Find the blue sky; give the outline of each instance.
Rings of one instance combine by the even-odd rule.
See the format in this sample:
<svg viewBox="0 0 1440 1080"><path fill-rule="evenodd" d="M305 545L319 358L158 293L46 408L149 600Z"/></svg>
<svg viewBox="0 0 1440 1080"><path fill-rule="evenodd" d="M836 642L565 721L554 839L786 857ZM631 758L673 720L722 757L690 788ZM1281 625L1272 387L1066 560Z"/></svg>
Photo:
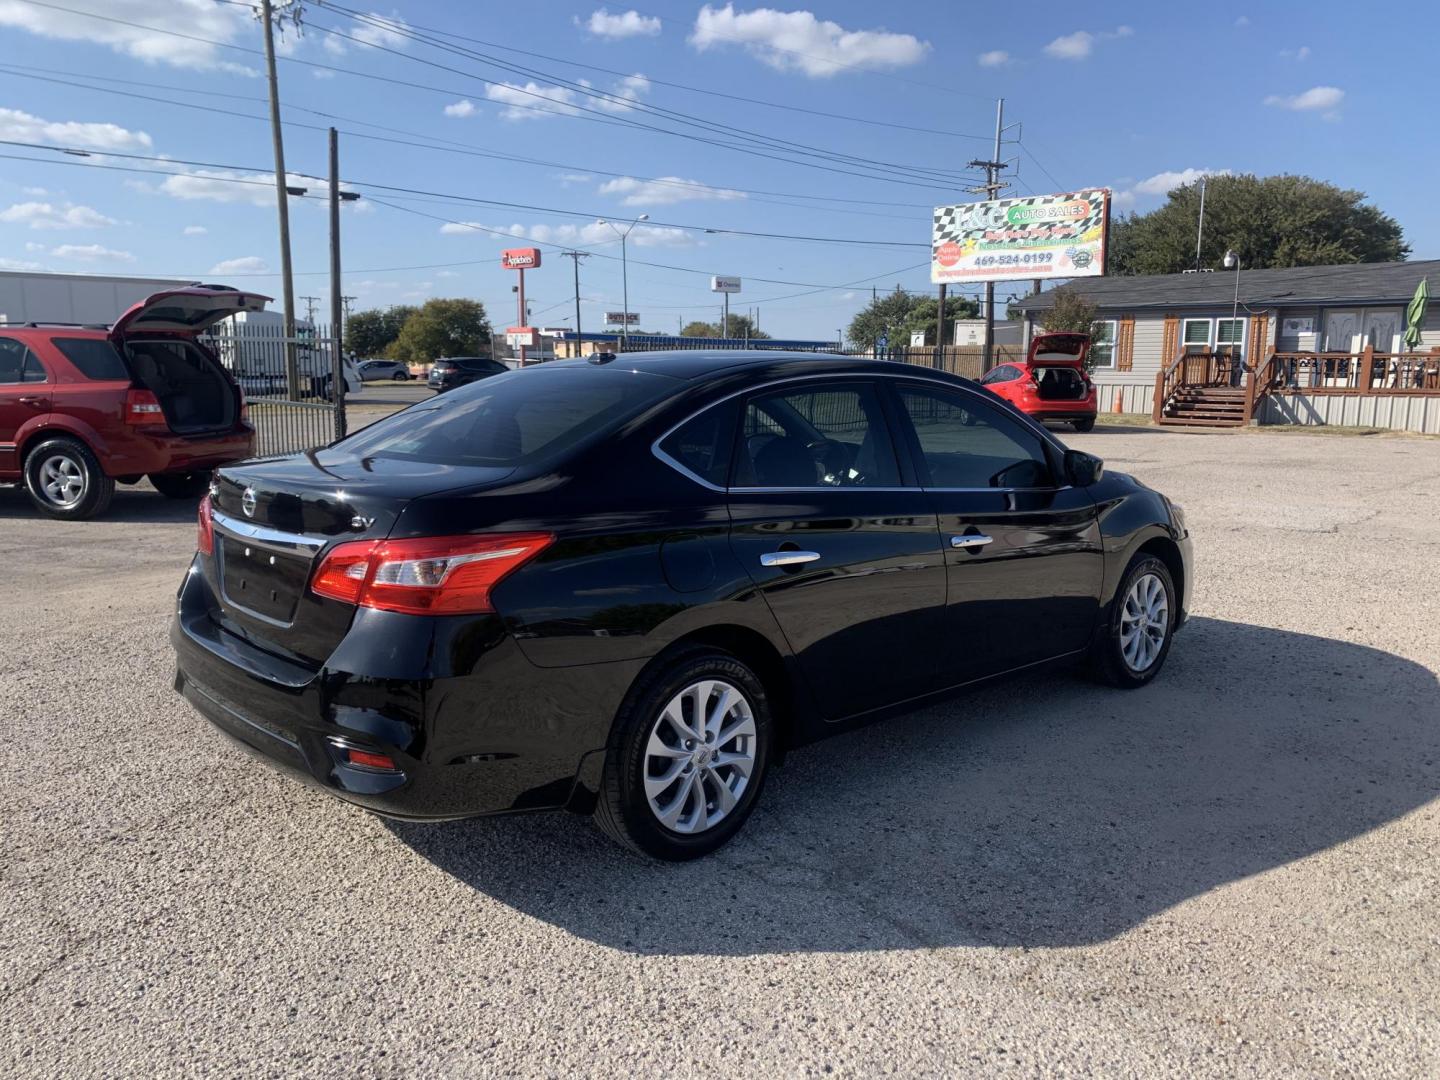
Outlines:
<svg viewBox="0 0 1440 1080"><path fill-rule="evenodd" d="M528 4L343 1L367 20L310 3L303 35L285 34L280 74L289 172L314 175L325 170L325 125L342 129L342 176L365 197L345 214L345 289L362 308L459 295L484 300L497 327L514 323L513 274L499 268L500 249L537 242L591 249L581 280L585 328L622 306L618 242L595 218L651 217L628 241L630 305L650 330L719 314L708 274L745 278L731 310L759 307L762 327L778 336L833 337L876 288L930 289L926 264L931 205L967 200L965 162L988 154L997 96L1006 98L1006 158L1020 158L1014 194L1110 186L1121 209L1153 209L1174 183L1205 171L1300 172L1360 190L1401 222L1416 258L1440 256L1425 96L1406 84L1406 43L1440 40L1440 11L1409 4L1368 4L1362 30L1353 7L1326 0L1304 5L1034 4L992 12L974 2L865 4L848 0L765 7L656 0L630 5L531 0ZM245 4L187 0L0 0L0 139L89 149L90 159L7 146L1 153L110 168L5 160L0 173L0 268L189 277L230 282L280 295L270 146L258 28ZM329 298L323 185L308 181L313 197L291 200L297 294ZM527 276L536 325L573 320L571 264L546 246L544 267ZM834 244L747 236L725 230L824 237ZM695 92L673 84L791 106L789 110ZM691 139L635 127L668 127Z"/></svg>

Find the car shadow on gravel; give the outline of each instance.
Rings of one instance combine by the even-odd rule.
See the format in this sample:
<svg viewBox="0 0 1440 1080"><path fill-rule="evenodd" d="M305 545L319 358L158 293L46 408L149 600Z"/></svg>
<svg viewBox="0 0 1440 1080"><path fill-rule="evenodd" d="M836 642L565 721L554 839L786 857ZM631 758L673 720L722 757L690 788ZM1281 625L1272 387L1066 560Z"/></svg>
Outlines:
<svg viewBox="0 0 1440 1080"><path fill-rule="evenodd" d="M169 499L160 495L147 485L134 487L117 486L112 502L103 514L90 520L97 523L111 522L172 524L195 521L199 499ZM58 525L82 525L90 522L67 523L51 518L36 508L25 491L19 486L0 486L0 521L17 520L53 521Z"/></svg>
<svg viewBox="0 0 1440 1080"><path fill-rule="evenodd" d="M757 811L739 837L715 856L685 865L658 865L623 853L580 817L558 814L429 825L390 823L394 834L442 870L523 913L605 946L645 954L758 954L962 946L1074 947L1106 940L1189 898L1343 843L1412 811L1440 794L1440 685L1431 670L1392 654L1352 643L1199 617L1179 635L1165 672L1148 688L1130 693L1104 689L1065 674L1007 682L798 751L772 776Z"/></svg>

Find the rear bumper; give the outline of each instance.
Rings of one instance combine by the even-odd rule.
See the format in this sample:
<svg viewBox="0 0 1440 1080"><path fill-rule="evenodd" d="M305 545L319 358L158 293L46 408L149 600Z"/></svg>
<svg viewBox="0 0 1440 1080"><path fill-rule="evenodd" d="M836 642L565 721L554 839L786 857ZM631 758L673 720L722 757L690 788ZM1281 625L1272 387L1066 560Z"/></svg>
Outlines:
<svg viewBox="0 0 1440 1080"><path fill-rule="evenodd" d="M541 671L528 662L510 636L497 633L479 658L468 658L465 673L422 666L410 673L393 668L394 655L456 656L455 642L445 641L448 620L364 611L331 658L350 657L349 670L327 665L316 670L265 652L220 626L208 584L197 566L183 581L169 635L176 654L175 688L201 715L252 754L340 798L386 816L414 820L439 820L569 806L585 757L602 750L623 689L617 690L621 665ZM349 748L387 754L399 771L385 772L349 764L344 753ZM437 637L416 647L377 647L418 632ZM588 706L576 716L576 701Z"/></svg>
<svg viewBox="0 0 1440 1080"><path fill-rule="evenodd" d="M175 472L188 472L217 467L253 456L255 443L255 429L247 423L229 431L215 435L195 437L137 432L108 440L101 456L102 465L108 475L115 476Z"/></svg>

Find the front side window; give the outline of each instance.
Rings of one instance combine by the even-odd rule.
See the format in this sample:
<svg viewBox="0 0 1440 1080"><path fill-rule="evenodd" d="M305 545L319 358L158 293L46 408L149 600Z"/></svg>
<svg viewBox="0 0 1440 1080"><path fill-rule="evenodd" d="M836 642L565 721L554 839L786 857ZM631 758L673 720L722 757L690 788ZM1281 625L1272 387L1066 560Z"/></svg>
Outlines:
<svg viewBox="0 0 1440 1080"><path fill-rule="evenodd" d="M1115 367L1114 349L1116 333L1116 320L1102 320L1096 322L1092 329L1092 336L1089 356L1094 369L1110 369Z"/></svg>
<svg viewBox="0 0 1440 1080"><path fill-rule="evenodd" d="M908 386L900 389L900 399L912 425L928 479L923 480L928 487L954 489L1032 488L1052 486L1053 480L1041 440L1017 422L973 397L946 390Z"/></svg>
<svg viewBox="0 0 1440 1080"><path fill-rule="evenodd" d="M0 385L7 384L45 382L48 376L43 367L33 353L24 343L11 338L0 338Z"/></svg>
<svg viewBox="0 0 1440 1080"><path fill-rule="evenodd" d="M745 407L734 482L735 487L779 488L852 487L893 487L899 485L899 469L876 389L868 384L838 386L827 384L794 388L749 399Z"/></svg>

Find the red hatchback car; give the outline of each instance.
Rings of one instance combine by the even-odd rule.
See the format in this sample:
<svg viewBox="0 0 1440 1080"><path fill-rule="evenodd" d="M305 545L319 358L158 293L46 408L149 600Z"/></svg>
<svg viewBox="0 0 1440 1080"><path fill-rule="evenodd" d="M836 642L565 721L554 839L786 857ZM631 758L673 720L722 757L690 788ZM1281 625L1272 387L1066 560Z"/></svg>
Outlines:
<svg viewBox="0 0 1440 1080"><path fill-rule="evenodd" d="M76 520L99 515L109 505L116 483L135 483L147 475L160 494L177 499L198 497L208 485L211 468L252 456L255 439L240 388L214 355L197 340L200 332L237 311L261 311L269 298L220 286L196 286L158 293L128 310L112 327L30 323L0 326L0 483L23 483L36 507L53 517Z"/></svg>
<svg viewBox="0 0 1440 1080"><path fill-rule="evenodd" d="M1091 345L1090 335L1075 333L1051 333L1038 335L1032 339L1025 363L1008 363L995 367L980 380L981 385L1037 420L1070 422L1077 431L1085 432L1093 429L1097 414L1097 393L1084 365Z"/></svg>

